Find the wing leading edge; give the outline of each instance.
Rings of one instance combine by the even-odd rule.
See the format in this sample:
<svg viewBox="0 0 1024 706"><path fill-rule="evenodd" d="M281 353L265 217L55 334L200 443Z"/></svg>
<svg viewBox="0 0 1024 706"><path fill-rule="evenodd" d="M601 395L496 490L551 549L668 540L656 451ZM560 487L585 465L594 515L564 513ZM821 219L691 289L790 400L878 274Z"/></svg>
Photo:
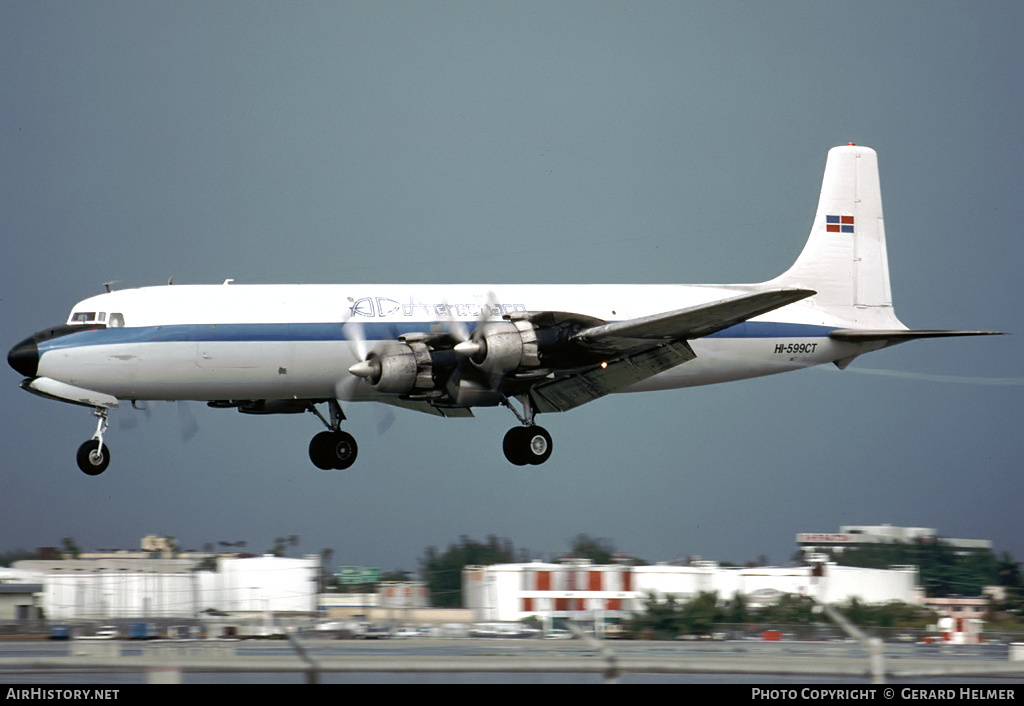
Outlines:
<svg viewBox="0 0 1024 706"><path fill-rule="evenodd" d="M581 331L573 336L574 341L589 349L602 352L618 352L632 350L649 344L654 340L690 340L706 336L816 294L814 290L791 288L784 288L741 295L711 303L629 320L592 327Z"/></svg>

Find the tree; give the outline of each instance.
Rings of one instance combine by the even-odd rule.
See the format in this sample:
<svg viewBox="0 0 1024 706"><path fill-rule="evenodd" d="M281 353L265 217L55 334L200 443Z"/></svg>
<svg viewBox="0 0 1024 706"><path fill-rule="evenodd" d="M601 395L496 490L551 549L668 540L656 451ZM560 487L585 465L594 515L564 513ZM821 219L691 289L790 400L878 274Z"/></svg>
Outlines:
<svg viewBox="0 0 1024 706"><path fill-rule="evenodd" d="M740 624L746 623L750 621L750 613L745 596L737 590L732 599L726 603L724 612L725 616L725 622Z"/></svg>
<svg viewBox="0 0 1024 706"><path fill-rule="evenodd" d="M580 533L570 543L571 548L570 553L572 557L586 559L590 559L593 563L602 565L611 563L615 552L614 546L610 540L599 538L593 538L588 534Z"/></svg>
<svg viewBox="0 0 1024 706"><path fill-rule="evenodd" d="M808 625L818 621L814 609L815 605L814 600L806 596L800 596L786 593L775 603L764 607L754 612L754 618L757 622L781 624L802 625Z"/></svg>
<svg viewBox="0 0 1024 706"><path fill-rule="evenodd" d="M477 542L463 535L459 544L451 544L446 552L440 553L433 547L428 548L424 557L421 561L421 573L429 589L432 605L436 607L462 607L462 571L465 566L474 565L483 565L514 562L517 555L511 542L492 535L483 543Z"/></svg>
<svg viewBox="0 0 1024 706"><path fill-rule="evenodd" d="M395 569L395 570L383 572L380 579L381 583L388 582L399 582L397 583L412 581L412 572L400 569Z"/></svg>
<svg viewBox="0 0 1024 706"><path fill-rule="evenodd" d="M61 541L61 545L64 553L74 559L78 558L81 550L75 542L73 538L69 537L64 537Z"/></svg>
<svg viewBox="0 0 1024 706"><path fill-rule="evenodd" d="M284 557L286 546L297 546L300 538L296 535L290 535L286 537L279 537L275 538L275 542L272 549L269 553L276 557Z"/></svg>
<svg viewBox="0 0 1024 706"><path fill-rule="evenodd" d="M856 625L864 627L897 628L923 628L936 622L939 616L931 610L922 607L895 601L884 604L864 604L854 597L835 607L847 620Z"/></svg>
<svg viewBox="0 0 1024 706"><path fill-rule="evenodd" d="M320 554L320 565L319 588L321 593L326 592L328 587L331 583L331 579L330 564L333 558L334 550L330 548L324 548Z"/></svg>
<svg viewBox="0 0 1024 706"><path fill-rule="evenodd" d="M964 552L941 540L929 541L920 539L912 543L898 544L881 544L851 548L831 556L837 564L870 568L887 568L893 565L912 565L918 567L920 580L929 597L964 596L981 596L983 586L996 584L999 580L999 563L990 550Z"/></svg>
<svg viewBox="0 0 1024 706"><path fill-rule="evenodd" d="M702 591L686 604L682 612L683 624L685 634L707 635L713 632L714 625L722 620L723 615L718 608L718 599L717 592L710 592Z"/></svg>
<svg viewBox="0 0 1024 706"><path fill-rule="evenodd" d="M19 549L8 551L0 555L0 566L5 567L9 567L15 562L23 560L28 560L37 558L36 553L19 548Z"/></svg>
<svg viewBox="0 0 1024 706"><path fill-rule="evenodd" d="M628 628L634 635L642 637L651 637L655 639L672 639L684 631L683 606L673 594L666 595L662 600L652 590L643 601L644 607L643 612L628 622Z"/></svg>
<svg viewBox="0 0 1024 706"><path fill-rule="evenodd" d="M998 585L1003 587L1005 598L997 603L997 610L1019 614L1024 608L1024 574L1022 574L1020 563L1016 562L1008 552L1003 552L996 566Z"/></svg>
<svg viewBox="0 0 1024 706"><path fill-rule="evenodd" d="M673 639L679 635L706 635L713 632L715 624L724 621L724 613L719 609L717 592L702 592L688 601L681 601L676 595L670 594L661 599L653 592L649 592L644 601L644 612L629 621L628 627L633 634L639 636L650 636L656 639Z"/></svg>

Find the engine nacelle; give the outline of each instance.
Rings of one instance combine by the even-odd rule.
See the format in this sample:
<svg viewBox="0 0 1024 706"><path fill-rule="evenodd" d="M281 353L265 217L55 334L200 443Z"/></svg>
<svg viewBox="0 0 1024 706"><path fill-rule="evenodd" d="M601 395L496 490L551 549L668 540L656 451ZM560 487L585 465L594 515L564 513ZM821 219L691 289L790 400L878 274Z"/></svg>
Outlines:
<svg viewBox="0 0 1024 706"><path fill-rule="evenodd" d="M393 344L383 351L371 353L363 363L351 367L350 372L365 379L372 388L379 392L387 394L406 394L416 391L425 391L434 388L433 368L431 354L426 344L421 342Z"/></svg>
<svg viewBox="0 0 1024 706"><path fill-rule="evenodd" d="M477 349L469 358L475 366L491 374L503 375L521 368L539 367L540 363L538 345L535 326L527 320L483 324L473 335L473 341L478 344Z"/></svg>

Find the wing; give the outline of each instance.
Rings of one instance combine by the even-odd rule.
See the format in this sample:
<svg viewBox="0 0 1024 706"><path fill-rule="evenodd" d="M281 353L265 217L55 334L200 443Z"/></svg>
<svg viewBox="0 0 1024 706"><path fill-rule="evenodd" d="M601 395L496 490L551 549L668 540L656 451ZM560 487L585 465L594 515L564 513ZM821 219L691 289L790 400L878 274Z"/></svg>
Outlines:
<svg viewBox="0 0 1024 706"><path fill-rule="evenodd" d="M696 357L690 346L684 341L659 342L647 350L619 357L583 371L536 384L530 389L528 394L537 412L556 412L569 410L662 372Z"/></svg>
<svg viewBox="0 0 1024 706"><path fill-rule="evenodd" d="M473 413L471 409L467 407L449 407L432 404L427 400L423 399L419 400L405 399L398 397L391 397L381 396L374 401L398 407L442 417L474 417Z"/></svg>
<svg viewBox="0 0 1024 706"><path fill-rule="evenodd" d="M696 357L687 341L706 336L773 310L813 295L814 290L794 289L780 289L743 295L707 304L625 321L589 327L576 333L571 340L588 350L613 355L611 359L577 372L543 381L532 386L528 394L538 412L566 411L670 369Z"/></svg>
<svg viewBox="0 0 1024 706"><path fill-rule="evenodd" d="M607 352L629 350L656 340L690 340L703 337L815 294L813 290L787 288L742 295L712 303L630 320L592 327L579 332L573 337L575 341L592 350Z"/></svg>
<svg viewBox="0 0 1024 706"><path fill-rule="evenodd" d="M591 316L555 311L516 312L505 316L501 322L483 322L464 340L447 332L408 333L371 351L363 361L349 368L368 399L441 416L471 416L470 407L503 404L511 397L530 396L537 412L565 411L636 383L696 357L687 341L705 336L815 294L807 289L777 289L745 294L702 305L624 321L609 323Z"/></svg>

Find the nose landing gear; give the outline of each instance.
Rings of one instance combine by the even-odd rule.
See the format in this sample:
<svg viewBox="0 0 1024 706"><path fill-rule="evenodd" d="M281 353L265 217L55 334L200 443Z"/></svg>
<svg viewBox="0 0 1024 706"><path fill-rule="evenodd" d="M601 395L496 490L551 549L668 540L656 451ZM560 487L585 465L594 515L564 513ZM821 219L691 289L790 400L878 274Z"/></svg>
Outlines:
<svg viewBox="0 0 1024 706"><path fill-rule="evenodd" d="M98 475L104 472L110 463L110 455L109 448L103 443L103 435L108 425L107 412L106 408L97 408L93 413L98 419L96 432L92 438L81 445L77 453L77 463L80 469L86 474L92 476Z"/></svg>

